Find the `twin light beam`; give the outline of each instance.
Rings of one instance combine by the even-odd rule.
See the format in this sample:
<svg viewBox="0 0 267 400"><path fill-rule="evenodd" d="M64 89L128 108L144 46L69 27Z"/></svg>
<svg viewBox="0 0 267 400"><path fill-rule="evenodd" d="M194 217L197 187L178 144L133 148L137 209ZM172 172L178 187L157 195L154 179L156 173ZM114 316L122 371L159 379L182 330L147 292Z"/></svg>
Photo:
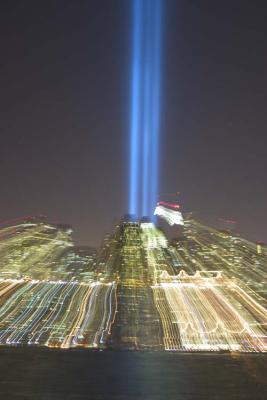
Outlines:
<svg viewBox="0 0 267 400"><path fill-rule="evenodd" d="M157 202L158 182L159 123L160 95L160 62L161 16L162 0L132 0L133 8L132 64L131 85L131 118L130 141L130 179L129 212L137 217L144 216L148 216L152 218L154 209Z"/></svg>

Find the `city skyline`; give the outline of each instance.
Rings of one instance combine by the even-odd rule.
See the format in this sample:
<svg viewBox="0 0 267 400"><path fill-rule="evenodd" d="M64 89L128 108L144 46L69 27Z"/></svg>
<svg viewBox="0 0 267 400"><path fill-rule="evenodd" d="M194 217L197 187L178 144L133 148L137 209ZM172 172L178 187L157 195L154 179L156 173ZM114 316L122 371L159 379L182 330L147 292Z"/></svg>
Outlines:
<svg viewBox="0 0 267 400"><path fill-rule="evenodd" d="M0 5L0 134L1 140L0 151L0 397L11 400L19 398L62 400L83 399L130 400L201 400L266 400L267 344L267 236L266 133L267 51L267 7L257 2L237 0L227 2L175 0L1 0Z"/></svg>
<svg viewBox="0 0 267 400"><path fill-rule="evenodd" d="M56 225L42 219L29 219L0 228L0 286L1 302L0 345L17 346L24 345L66 349L75 347L99 349L158 350L185 352L213 351L246 352L267 352L266 331L266 305L267 293L264 279L267 259L266 246L249 242L231 231L223 229L218 231L191 218L186 218L180 236L170 244L163 231L150 222L121 220L104 240L99 252L94 252L88 248L75 248L71 237L72 231L68 225Z"/></svg>

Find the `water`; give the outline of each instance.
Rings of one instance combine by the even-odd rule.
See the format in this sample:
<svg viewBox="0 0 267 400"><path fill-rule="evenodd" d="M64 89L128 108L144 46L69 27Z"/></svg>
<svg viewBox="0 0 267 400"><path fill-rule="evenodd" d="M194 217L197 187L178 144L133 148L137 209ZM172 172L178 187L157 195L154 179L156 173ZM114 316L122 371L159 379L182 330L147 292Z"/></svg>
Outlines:
<svg viewBox="0 0 267 400"><path fill-rule="evenodd" d="M250 400L267 399L267 355L253 354L248 355L184 354L175 354L156 352L95 352L83 350L63 351L35 348L0 348L0 400L7 400L80 400L84 399L107 400L187 400L191 399L204 400L236 400L240 399Z"/></svg>

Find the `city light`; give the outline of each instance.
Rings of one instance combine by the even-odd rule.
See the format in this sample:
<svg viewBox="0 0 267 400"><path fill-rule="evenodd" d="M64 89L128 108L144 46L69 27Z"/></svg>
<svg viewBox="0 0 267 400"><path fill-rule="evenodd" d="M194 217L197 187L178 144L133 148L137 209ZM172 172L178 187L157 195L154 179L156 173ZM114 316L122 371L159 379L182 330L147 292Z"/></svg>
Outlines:
<svg viewBox="0 0 267 400"><path fill-rule="evenodd" d="M153 216L153 210L157 200L158 185L159 151L160 80L161 36L161 20L162 9L161 0L137 0L133 2L133 25L132 48L131 93L131 116L130 139L130 164L129 213L138 216Z"/></svg>
<svg viewBox="0 0 267 400"><path fill-rule="evenodd" d="M56 347L62 349L79 347L104 349L108 348L143 349L173 351L267 352L267 314L266 303L267 295L265 283L267 259L267 248L263 243L261 252L257 252L257 243L252 243L229 231L220 231L185 218L182 236L169 244L165 234L151 222L143 222L123 220L114 229L113 233L106 238L100 251L96 254L88 249L73 246L70 226L50 224L44 220L26 221L2 227L0 231L0 345L18 346L23 345ZM159 204L158 208L166 208L174 213L179 213L177 208L170 210L170 206Z"/></svg>
<svg viewBox="0 0 267 400"><path fill-rule="evenodd" d="M172 226L175 225L184 225L183 217L182 216L181 212L178 211L177 208L173 209L171 209L167 207L164 205L157 205L156 209L155 207L154 215L156 215L160 217L165 220L168 224Z"/></svg>

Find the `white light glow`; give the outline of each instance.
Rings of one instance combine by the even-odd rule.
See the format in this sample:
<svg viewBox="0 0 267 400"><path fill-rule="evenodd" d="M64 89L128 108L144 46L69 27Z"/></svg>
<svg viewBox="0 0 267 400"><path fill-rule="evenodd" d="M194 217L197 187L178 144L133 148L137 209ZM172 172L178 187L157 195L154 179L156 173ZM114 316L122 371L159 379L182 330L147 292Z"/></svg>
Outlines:
<svg viewBox="0 0 267 400"><path fill-rule="evenodd" d="M179 225L184 225L182 214L177 210L168 209L167 207L161 205L157 205L156 209L155 207L154 215L156 215L164 219L170 226Z"/></svg>

